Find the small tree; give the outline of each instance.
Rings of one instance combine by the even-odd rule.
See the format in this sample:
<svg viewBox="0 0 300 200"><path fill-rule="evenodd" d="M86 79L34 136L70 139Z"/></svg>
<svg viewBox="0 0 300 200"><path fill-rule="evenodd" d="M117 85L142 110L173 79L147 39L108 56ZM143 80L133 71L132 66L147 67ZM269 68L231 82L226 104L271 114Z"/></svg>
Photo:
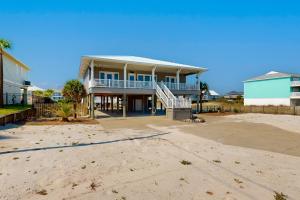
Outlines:
<svg viewBox="0 0 300 200"><path fill-rule="evenodd" d="M3 49L11 49L12 46L10 41L9 41L5 39L1 39L0 37L0 107L3 107L4 106L3 97L3 91L4 93L3 85L4 75L3 70L4 72L3 56Z"/></svg>
<svg viewBox="0 0 300 200"><path fill-rule="evenodd" d="M44 91L43 94L44 97L51 98L53 96L54 92L54 90L52 89L48 89Z"/></svg>
<svg viewBox="0 0 300 200"><path fill-rule="evenodd" d="M86 91L83 84L78 80L69 80L71 81L67 81L63 88L62 93L66 100L72 103L73 103L74 117L75 118L77 118L77 105L82 99L82 98L86 96Z"/></svg>
<svg viewBox="0 0 300 200"><path fill-rule="evenodd" d="M200 110L201 114L203 110L203 105L202 107L203 101L203 97L205 93L209 93L209 88L208 84L204 82L200 82Z"/></svg>

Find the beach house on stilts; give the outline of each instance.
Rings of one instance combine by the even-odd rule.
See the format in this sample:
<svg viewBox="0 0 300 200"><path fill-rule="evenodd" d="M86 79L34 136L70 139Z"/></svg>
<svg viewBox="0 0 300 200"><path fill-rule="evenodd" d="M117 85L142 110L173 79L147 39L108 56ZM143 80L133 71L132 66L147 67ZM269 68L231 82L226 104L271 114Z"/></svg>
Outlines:
<svg viewBox="0 0 300 200"><path fill-rule="evenodd" d="M127 113L137 112L150 113L154 114L159 110L163 110L170 119L183 119L191 117L191 95L200 95L199 76L207 69L200 67L140 57L130 56L111 56L89 55L81 57L80 71L79 75L82 79L88 94L89 113L91 117L95 117L94 107L96 109L95 98L97 98L98 109L103 111L123 113L123 117L127 117ZM192 76L191 81L187 81L187 76ZM199 97L197 102L199 105Z"/></svg>

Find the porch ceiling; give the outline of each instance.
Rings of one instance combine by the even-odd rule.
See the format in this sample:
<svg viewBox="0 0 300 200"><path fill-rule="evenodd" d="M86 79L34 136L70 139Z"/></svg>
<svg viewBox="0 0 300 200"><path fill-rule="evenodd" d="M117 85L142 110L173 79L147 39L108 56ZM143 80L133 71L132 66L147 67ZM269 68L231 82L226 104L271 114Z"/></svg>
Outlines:
<svg viewBox="0 0 300 200"><path fill-rule="evenodd" d="M127 70L132 70L147 71L151 72L153 67L156 66L156 72L176 73L177 69L181 69L180 73L186 75L199 73L203 72L207 70L206 68L199 67L187 65L163 61L151 59L139 57L129 56L83 56L81 59L79 77L83 77L83 76L89 65L92 60L94 60L94 67L112 68L123 69L124 65L127 64Z"/></svg>

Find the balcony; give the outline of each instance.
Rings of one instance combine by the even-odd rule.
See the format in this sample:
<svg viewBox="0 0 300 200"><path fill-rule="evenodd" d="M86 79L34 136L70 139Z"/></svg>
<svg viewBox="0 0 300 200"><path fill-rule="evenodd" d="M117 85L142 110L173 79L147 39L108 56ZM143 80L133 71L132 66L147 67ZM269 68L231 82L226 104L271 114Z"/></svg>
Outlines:
<svg viewBox="0 0 300 200"><path fill-rule="evenodd" d="M300 81L292 81L291 83L291 87L300 87Z"/></svg>
<svg viewBox="0 0 300 200"><path fill-rule="evenodd" d="M154 89L152 81L128 81L121 80L101 79L94 79L94 82L90 85L91 87L114 88L126 88L145 89ZM178 83L169 83L165 82L164 84L171 90L197 90L197 88L198 88L196 84Z"/></svg>
<svg viewBox="0 0 300 200"><path fill-rule="evenodd" d="M294 99L300 99L300 92L292 92L291 94L291 98Z"/></svg>
<svg viewBox="0 0 300 200"><path fill-rule="evenodd" d="M171 90L199 90L199 86L196 84L180 83L179 84L177 83L164 82L165 85Z"/></svg>

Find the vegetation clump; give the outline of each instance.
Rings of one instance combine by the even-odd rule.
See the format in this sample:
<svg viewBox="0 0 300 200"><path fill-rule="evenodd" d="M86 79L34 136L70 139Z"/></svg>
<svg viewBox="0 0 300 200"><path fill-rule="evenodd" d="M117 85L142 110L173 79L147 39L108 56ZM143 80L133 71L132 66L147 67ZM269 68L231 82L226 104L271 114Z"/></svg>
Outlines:
<svg viewBox="0 0 300 200"><path fill-rule="evenodd" d="M83 84L78 80L69 80L71 81L67 81L63 88L62 93L64 97L66 100L67 101L73 104L73 115L76 120L77 117L77 104L81 102L82 98L84 98L86 95L86 91Z"/></svg>
<svg viewBox="0 0 300 200"><path fill-rule="evenodd" d="M279 193L275 191L274 198L276 200L287 200L287 195L286 195L282 193L283 192Z"/></svg>
<svg viewBox="0 0 300 200"><path fill-rule="evenodd" d="M56 115L62 118L60 119L65 122L69 122L68 116L69 117L71 116L73 111L72 110L72 106L68 103L63 102L59 102L58 105L58 109L56 111Z"/></svg>
<svg viewBox="0 0 300 200"><path fill-rule="evenodd" d="M186 160L182 160L180 163L184 165L191 165L192 163L191 162Z"/></svg>

